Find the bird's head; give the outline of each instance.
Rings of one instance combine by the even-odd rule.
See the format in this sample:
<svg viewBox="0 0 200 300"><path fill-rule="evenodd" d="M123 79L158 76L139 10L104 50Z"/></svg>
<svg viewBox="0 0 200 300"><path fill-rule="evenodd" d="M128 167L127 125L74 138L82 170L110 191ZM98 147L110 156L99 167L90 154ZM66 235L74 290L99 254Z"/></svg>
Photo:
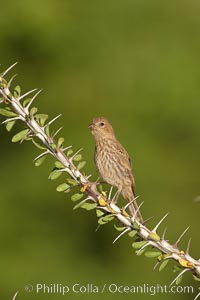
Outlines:
<svg viewBox="0 0 200 300"><path fill-rule="evenodd" d="M104 137L104 138L109 137L114 137L114 131L111 125L107 119L103 117L98 117L93 119L91 124L89 125L89 129L90 129L92 134L95 138L99 138Z"/></svg>

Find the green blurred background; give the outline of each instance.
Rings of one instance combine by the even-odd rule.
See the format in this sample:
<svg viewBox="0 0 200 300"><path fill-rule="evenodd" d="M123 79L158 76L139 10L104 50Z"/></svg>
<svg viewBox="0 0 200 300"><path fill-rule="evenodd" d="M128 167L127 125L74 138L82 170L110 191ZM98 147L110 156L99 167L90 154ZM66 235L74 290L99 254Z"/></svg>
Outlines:
<svg viewBox="0 0 200 300"><path fill-rule="evenodd" d="M43 88L42 94L38 97L37 104L41 112L47 113L53 118L56 114L63 113L56 126L63 125L66 145L72 144L75 150L84 146L84 158L88 161L84 172L93 174L93 181L98 177L93 161L94 141L87 127L94 116L105 116L111 121L119 139L132 157L137 188L140 199L145 201L142 211L145 218L156 216L149 223L150 228L167 212L171 213L162 228L168 227L167 237L173 244L177 237L187 226L192 225L181 245L184 250L188 239L192 237L191 255L199 258L199 221L200 203L193 200L200 195L199 167L200 163L199 117L200 107L200 20L199 16L200 2L195 0L185 1L165 1L103 0L99 1L77 0L37 0L33 1L19 0L17 1L1 1L0 33L0 62L2 71L16 61L20 62L11 73L19 73L15 83L21 85L24 92L36 87ZM17 299L101 299L102 294L83 294L57 295L26 293L23 288L27 284L44 283L81 284L92 283L100 286L104 283L115 283L123 285L169 284L175 275L172 271L173 262L161 273L152 271L155 261L144 257L137 257L131 247L131 239L125 236L113 245L112 242L117 233L110 224L95 232L97 225L95 213L90 213L81 209L74 211L68 194L59 194L54 189L63 178L55 182L49 182L47 178L54 162L50 157L42 167L35 168L32 161L39 152L31 143L11 144L11 137L19 126L10 135L2 125L0 131L0 153L1 157L0 198L0 266L1 270L0 291L0 299L11 299L15 291L20 290ZM151 299L150 295L122 295L105 293L103 297L107 299L119 299L123 296L127 299ZM190 299L194 295L180 294L170 295L170 299ZM182 285L195 285L190 273L184 277ZM158 294L155 299L169 299L169 294Z"/></svg>

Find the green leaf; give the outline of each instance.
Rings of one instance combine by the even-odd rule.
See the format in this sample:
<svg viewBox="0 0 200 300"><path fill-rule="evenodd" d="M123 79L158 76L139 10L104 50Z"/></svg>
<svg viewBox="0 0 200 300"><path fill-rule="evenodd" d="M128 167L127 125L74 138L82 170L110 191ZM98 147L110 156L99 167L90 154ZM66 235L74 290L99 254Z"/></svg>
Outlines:
<svg viewBox="0 0 200 300"><path fill-rule="evenodd" d="M182 270L182 267L178 266L179 265L174 265L173 268L173 272L177 272Z"/></svg>
<svg viewBox="0 0 200 300"><path fill-rule="evenodd" d="M59 161L56 161L55 164L56 168L61 169L65 168L63 164Z"/></svg>
<svg viewBox="0 0 200 300"><path fill-rule="evenodd" d="M13 142L18 142L25 138L27 135L29 131L29 129L24 129L26 130L23 130L17 133L17 134L13 136L12 141Z"/></svg>
<svg viewBox="0 0 200 300"><path fill-rule="evenodd" d="M45 123L48 118L48 115L46 114L36 114L35 117L36 121L39 122L40 125L43 126L44 126Z"/></svg>
<svg viewBox="0 0 200 300"><path fill-rule="evenodd" d="M12 121L7 122L6 127L6 129L9 133L11 131L16 122L16 120Z"/></svg>
<svg viewBox="0 0 200 300"><path fill-rule="evenodd" d="M62 183L64 184L59 184L61 185L57 186L56 191L61 192L63 192L70 188L70 186L66 183Z"/></svg>
<svg viewBox="0 0 200 300"><path fill-rule="evenodd" d="M104 215L104 212L98 209L96 211L97 217L100 217Z"/></svg>
<svg viewBox="0 0 200 300"><path fill-rule="evenodd" d="M73 150L71 149L70 148L67 152L66 156L71 156L69 155L73 154Z"/></svg>
<svg viewBox="0 0 200 300"><path fill-rule="evenodd" d="M112 215L107 215L103 217L101 217L98 221L98 223L102 225L105 224L114 219L114 216Z"/></svg>
<svg viewBox="0 0 200 300"><path fill-rule="evenodd" d="M200 278L193 274L192 274L195 281L200 281Z"/></svg>
<svg viewBox="0 0 200 300"><path fill-rule="evenodd" d="M53 170L55 171L52 171L49 175L48 179L50 180L54 180L58 178L61 174L62 173L57 170Z"/></svg>
<svg viewBox="0 0 200 300"><path fill-rule="evenodd" d="M128 234L132 239L137 233L137 231L136 230L131 230Z"/></svg>
<svg viewBox="0 0 200 300"><path fill-rule="evenodd" d="M0 76L0 88L4 89L4 87L5 89L7 85L7 81L5 79L1 77L1 74Z"/></svg>
<svg viewBox="0 0 200 300"><path fill-rule="evenodd" d="M58 140L58 144L57 145L59 149L63 144L64 142L64 138L62 137L61 136Z"/></svg>
<svg viewBox="0 0 200 300"><path fill-rule="evenodd" d="M41 165L45 160L46 159L46 155L43 156L36 160L35 165L37 167Z"/></svg>
<svg viewBox="0 0 200 300"><path fill-rule="evenodd" d="M73 207L73 210L75 210L82 206L83 205L83 201L85 200L81 201Z"/></svg>
<svg viewBox="0 0 200 300"><path fill-rule="evenodd" d="M98 224L103 225L108 223L104 221L103 218L99 218L98 220Z"/></svg>
<svg viewBox="0 0 200 300"><path fill-rule="evenodd" d="M17 115L17 114L13 112L6 109L2 109L2 107L0 110L0 114L7 117L16 117Z"/></svg>
<svg viewBox="0 0 200 300"><path fill-rule="evenodd" d="M167 258L166 260L162 261L159 267L159 271L161 271L165 268L169 261Z"/></svg>
<svg viewBox="0 0 200 300"><path fill-rule="evenodd" d="M75 181L75 180L71 178L67 178L67 182L72 185L74 186L79 184Z"/></svg>
<svg viewBox="0 0 200 300"><path fill-rule="evenodd" d="M82 155L81 154L77 154L73 159L75 161L80 161L82 159Z"/></svg>
<svg viewBox="0 0 200 300"><path fill-rule="evenodd" d="M154 241L159 241L160 240L160 236L156 233L155 232L151 232L149 235L149 239L153 240Z"/></svg>
<svg viewBox="0 0 200 300"><path fill-rule="evenodd" d="M99 183L98 188L101 194L103 191L103 187L101 183L100 185Z"/></svg>
<svg viewBox="0 0 200 300"><path fill-rule="evenodd" d="M132 243L132 247L136 249L140 249L142 247L146 244L147 244L147 241L138 241L140 242L136 242Z"/></svg>
<svg viewBox="0 0 200 300"><path fill-rule="evenodd" d="M81 208L88 210L88 211L93 209L96 208L97 204L95 203L88 203L84 202L81 206Z"/></svg>
<svg viewBox="0 0 200 300"><path fill-rule="evenodd" d="M33 107L32 107L30 111L30 115L33 116L37 113L38 109L39 108Z"/></svg>
<svg viewBox="0 0 200 300"><path fill-rule="evenodd" d="M71 196L71 200L75 202L76 201L80 200L83 196L85 194L81 193L83 194L77 193Z"/></svg>
<svg viewBox="0 0 200 300"><path fill-rule="evenodd" d="M140 226L137 222L134 222L133 225L134 229L139 230Z"/></svg>
<svg viewBox="0 0 200 300"><path fill-rule="evenodd" d="M18 84L14 89L14 97L16 98L20 96L21 94L21 88Z"/></svg>
<svg viewBox="0 0 200 300"><path fill-rule="evenodd" d="M86 161L82 161L78 163L77 168L79 170L83 168L86 164Z"/></svg>
<svg viewBox="0 0 200 300"><path fill-rule="evenodd" d="M43 150L47 149L38 143L32 138L32 141L34 145L38 148L42 150Z"/></svg>
<svg viewBox="0 0 200 300"><path fill-rule="evenodd" d="M101 217L103 218L105 222L108 222L114 219L114 216L111 214L106 215L105 217Z"/></svg>
<svg viewBox="0 0 200 300"><path fill-rule="evenodd" d="M126 227L124 226L118 226L115 224L114 223L114 228L118 231L120 232L124 230L125 230Z"/></svg>
<svg viewBox="0 0 200 300"><path fill-rule="evenodd" d="M146 257L150 258L154 258L159 256L162 252L160 251L147 251L145 254Z"/></svg>
<svg viewBox="0 0 200 300"><path fill-rule="evenodd" d="M50 135L50 129L48 124L45 128L45 132L49 138Z"/></svg>
<svg viewBox="0 0 200 300"><path fill-rule="evenodd" d="M57 149L57 145L54 143L52 143L50 144L53 150L56 150Z"/></svg>

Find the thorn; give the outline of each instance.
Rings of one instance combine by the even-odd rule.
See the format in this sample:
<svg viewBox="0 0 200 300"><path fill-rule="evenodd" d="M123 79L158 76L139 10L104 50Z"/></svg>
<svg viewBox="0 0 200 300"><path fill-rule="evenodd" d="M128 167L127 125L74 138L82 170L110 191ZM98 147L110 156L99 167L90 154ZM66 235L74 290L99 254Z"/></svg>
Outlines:
<svg viewBox="0 0 200 300"><path fill-rule="evenodd" d="M66 167L61 169L55 170L58 172L66 172L66 171L68 167L67 165Z"/></svg>
<svg viewBox="0 0 200 300"><path fill-rule="evenodd" d="M189 225L183 232L177 240L174 245L176 248L178 244L182 238L188 230L190 227Z"/></svg>
<svg viewBox="0 0 200 300"><path fill-rule="evenodd" d="M113 187L112 185L109 191L108 200L110 200L112 196L112 193Z"/></svg>
<svg viewBox="0 0 200 300"><path fill-rule="evenodd" d="M39 94L41 93L42 89L38 91L32 98L25 108L27 110L27 112L29 108L38 95Z"/></svg>
<svg viewBox="0 0 200 300"><path fill-rule="evenodd" d="M17 117L10 118L3 121L2 124L12 121L20 119L22 119L21 116L17 116Z"/></svg>
<svg viewBox="0 0 200 300"><path fill-rule="evenodd" d="M155 270L160 263L160 261L156 262L156 263L153 268L153 271L155 271Z"/></svg>
<svg viewBox="0 0 200 300"><path fill-rule="evenodd" d="M14 295L12 299L13 300L15 300L17 295L18 295L18 290Z"/></svg>
<svg viewBox="0 0 200 300"><path fill-rule="evenodd" d="M46 151L37 156L34 160L35 161L42 157L43 156L51 152L48 150L46 150Z"/></svg>
<svg viewBox="0 0 200 300"><path fill-rule="evenodd" d="M188 242L186 250L186 254L189 254L190 247L191 241L191 237Z"/></svg>
<svg viewBox="0 0 200 300"><path fill-rule="evenodd" d="M161 235L161 240L164 240L165 239L165 235L167 230L167 227L166 227L163 232L162 237Z"/></svg>
<svg viewBox="0 0 200 300"><path fill-rule="evenodd" d="M143 224L145 224L149 221L155 217L153 216L150 217L143 221Z"/></svg>
<svg viewBox="0 0 200 300"><path fill-rule="evenodd" d="M72 145L69 146L62 149L63 152L73 147L72 146Z"/></svg>
<svg viewBox="0 0 200 300"><path fill-rule="evenodd" d="M119 197L121 193L121 189L118 189L111 200L111 204L112 203L116 204Z"/></svg>
<svg viewBox="0 0 200 300"><path fill-rule="evenodd" d="M200 292L199 292L194 299L195 300L197 300L199 298L200 294Z"/></svg>
<svg viewBox="0 0 200 300"><path fill-rule="evenodd" d="M136 210L134 214L131 218L131 220L135 221L137 214L140 209L140 208L144 203L144 201L142 202L141 203Z"/></svg>
<svg viewBox="0 0 200 300"><path fill-rule="evenodd" d="M97 232L101 226L101 224L98 224L97 229L96 227L95 232Z"/></svg>
<svg viewBox="0 0 200 300"><path fill-rule="evenodd" d="M135 200L139 198L139 194L138 196L133 199L133 200L129 202L124 206L124 210L125 210L135 201L137 201Z"/></svg>
<svg viewBox="0 0 200 300"><path fill-rule="evenodd" d="M99 181L100 177L98 177L94 183L93 181L93 185L95 185L95 187L100 184L101 184Z"/></svg>
<svg viewBox="0 0 200 300"><path fill-rule="evenodd" d="M137 252L138 253L139 253L144 249L151 244L151 241L148 242L140 248Z"/></svg>
<svg viewBox="0 0 200 300"><path fill-rule="evenodd" d="M175 283L173 282L177 282L175 281L186 272L190 270L191 269L185 268L187 269L183 269L175 278L170 284L169 287L170 287Z"/></svg>
<svg viewBox="0 0 200 300"><path fill-rule="evenodd" d="M84 149L82 148L80 148L71 158L70 156L70 161L73 161L74 157Z"/></svg>
<svg viewBox="0 0 200 300"><path fill-rule="evenodd" d="M113 242L113 244L122 236L128 231L130 231L130 228L127 228L119 234L115 239Z"/></svg>
<svg viewBox="0 0 200 300"><path fill-rule="evenodd" d="M43 127L45 128L50 125L59 118L62 114L60 114L54 118Z"/></svg>
<svg viewBox="0 0 200 300"><path fill-rule="evenodd" d="M152 231L152 232L156 233L156 231L160 225L168 215L170 213L165 214L164 216L158 223L154 228Z"/></svg>
<svg viewBox="0 0 200 300"><path fill-rule="evenodd" d="M4 77L15 65L19 62L16 62L12 65L1 74L1 77Z"/></svg>
<svg viewBox="0 0 200 300"><path fill-rule="evenodd" d="M31 90L22 95L18 98L19 101L30 94L38 90L36 89L32 89L34 90Z"/></svg>
<svg viewBox="0 0 200 300"><path fill-rule="evenodd" d="M53 135L52 137L55 138L55 137L63 128L64 127L60 127Z"/></svg>
<svg viewBox="0 0 200 300"><path fill-rule="evenodd" d="M13 80L17 75L16 73L15 75L11 77L11 78L7 84L6 88L8 88L9 89Z"/></svg>
<svg viewBox="0 0 200 300"><path fill-rule="evenodd" d="M79 206L79 207L88 200L93 200L90 196L84 199L85 200L80 201ZM74 186L69 187L72 189L73 187Z"/></svg>

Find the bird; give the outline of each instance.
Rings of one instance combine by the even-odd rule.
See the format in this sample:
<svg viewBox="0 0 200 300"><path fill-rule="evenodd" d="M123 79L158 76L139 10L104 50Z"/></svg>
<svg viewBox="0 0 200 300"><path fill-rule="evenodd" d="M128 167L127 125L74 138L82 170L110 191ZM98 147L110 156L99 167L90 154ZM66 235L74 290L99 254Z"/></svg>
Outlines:
<svg viewBox="0 0 200 300"><path fill-rule="evenodd" d="M133 175L130 156L125 149L120 143L116 137L113 127L105 117L97 117L92 120L92 123L88 126L95 140L95 149L94 158L96 167L100 175L105 182L117 188L116 197L114 196L116 202L119 195L121 194L124 198L130 202L129 209L132 216L135 215L143 224L143 219L139 210L137 204L135 200L135 180Z"/></svg>

